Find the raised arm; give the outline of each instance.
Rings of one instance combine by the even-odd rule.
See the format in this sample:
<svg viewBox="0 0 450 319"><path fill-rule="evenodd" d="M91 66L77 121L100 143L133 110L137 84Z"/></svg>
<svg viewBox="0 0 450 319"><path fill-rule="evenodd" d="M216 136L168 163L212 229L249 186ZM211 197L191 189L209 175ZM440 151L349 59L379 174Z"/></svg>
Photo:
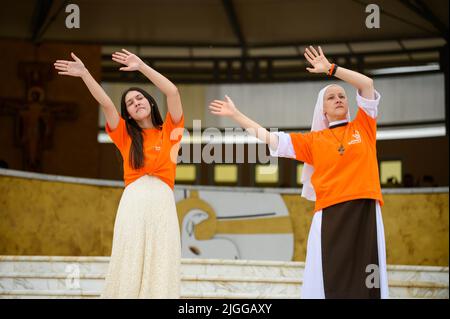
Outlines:
<svg viewBox="0 0 450 319"><path fill-rule="evenodd" d="M146 64L136 55L122 48L122 52L114 52L111 59L126 66L119 69L122 71L139 71L145 75L154 85L166 95L168 110L174 123L177 123L181 120L183 113L180 95L176 86L169 80L161 74Z"/></svg>
<svg viewBox="0 0 450 319"><path fill-rule="evenodd" d="M374 93L375 92L374 87L373 80L370 78L360 73L339 66L335 74L336 77L348 83L358 89L362 97L372 100L375 98ZM305 50L304 56L313 67L314 68L307 68L308 71L312 73L323 73L327 74L330 69L332 64L328 60L325 56L320 46L319 45L318 50L311 46Z"/></svg>
<svg viewBox="0 0 450 319"><path fill-rule="evenodd" d="M254 121L249 118L238 110L231 99L227 96L225 96L225 100L215 100L209 104L209 108L212 114L220 116L228 117L232 119L249 132L253 136L254 136L263 142L269 145L270 148L274 150L278 148L278 136L269 132L269 131Z"/></svg>
<svg viewBox="0 0 450 319"><path fill-rule="evenodd" d="M74 53L70 53L74 61L61 60L57 60L54 64L55 69L59 71L58 74L63 75L67 75L75 77L80 77L84 82L93 96L101 106L102 110L104 114L109 127L113 130L117 127L120 119L120 116L117 110L112 101L102 88L92 76L84 65L82 61Z"/></svg>

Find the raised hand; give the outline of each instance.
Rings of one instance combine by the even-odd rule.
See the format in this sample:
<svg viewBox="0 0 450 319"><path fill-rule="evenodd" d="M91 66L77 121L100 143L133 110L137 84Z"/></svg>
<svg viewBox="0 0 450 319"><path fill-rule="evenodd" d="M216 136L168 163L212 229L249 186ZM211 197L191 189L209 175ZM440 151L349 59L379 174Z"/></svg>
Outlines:
<svg viewBox="0 0 450 319"><path fill-rule="evenodd" d="M315 48L313 46L309 46L311 47L305 49L305 51L304 56L313 67L314 68L311 68L307 67L306 69L311 73L326 73L330 70L331 64L327 59L323 53L323 52L320 46L318 48L319 52L317 52Z"/></svg>
<svg viewBox="0 0 450 319"><path fill-rule="evenodd" d="M125 67L121 67L120 70L123 71L135 71L139 69L139 68L143 63L143 61L136 55L124 49L121 50L124 52L116 51L116 52L112 54L112 60L121 64L125 65Z"/></svg>
<svg viewBox="0 0 450 319"><path fill-rule="evenodd" d="M74 60L74 61L61 60L57 60L54 64L55 70L59 70L58 74L63 75L67 75L76 77L80 77L87 73L87 69L86 68L80 59L73 53L71 53L71 55Z"/></svg>
<svg viewBox="0 0 450 319"><path fill-rule="evenodd" d="M221 100L214 100L214 101L210 103L209 108L212 114L222 116L226 116L230 117L236 115L238 111L233 102L226 94L225 97L225 101Z"/></svg>

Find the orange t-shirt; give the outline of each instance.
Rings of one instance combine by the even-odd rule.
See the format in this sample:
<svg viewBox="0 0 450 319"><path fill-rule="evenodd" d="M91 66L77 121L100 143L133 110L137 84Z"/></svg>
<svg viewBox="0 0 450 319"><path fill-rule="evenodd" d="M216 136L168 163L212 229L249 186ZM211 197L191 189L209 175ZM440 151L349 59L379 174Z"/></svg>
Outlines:
<svg viewBox="0 0 450 319"><path fill-rule="evenodd" d="M359 108L355 119L346 125L320 131L307 133L289 133L295 151L296 159L314 166L314 172L311 179L316 195L315 212L335 204L355 199L368 198L378 200L382 206L383 202L380 184L376 148L376 119L371 118L363 109ZM346 151L341 156L338 151L341 141Z"/></svg>
<svg viewBox="0 0 450 319"><path fill-rule="evenodd" d="M144 166L136 171L130 166L129 162L131 142L131 138L127 133L125 120L121 117L117 128L112 131L106 123L106 131L122 155L125 187L143 175L152 175L157 177L166 183L173 189L174 185L176 168L176 162L184 127L184 114L177 124L173 123L171 116L168 112L161 130L155 128L151 129L143 129Z"/></svg>

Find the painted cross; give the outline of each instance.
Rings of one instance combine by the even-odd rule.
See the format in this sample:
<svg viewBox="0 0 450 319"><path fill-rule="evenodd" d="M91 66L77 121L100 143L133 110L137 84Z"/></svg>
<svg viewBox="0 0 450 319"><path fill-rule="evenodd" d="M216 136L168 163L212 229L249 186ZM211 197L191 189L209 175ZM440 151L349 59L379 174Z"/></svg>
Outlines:
<svg viewBox="0 0 450 319"><path fill-rule="evenodd" d="M52 148L53 136L54 128L56 120L69 120L74 121L77 117L77 105L72 103L49 101L46 99L45 90L46 83L52 78L52 69L51 64L47 63L32 62L32 63L19 63L19 76L25 81L26 93L26 99L9 98L5 99L0 99L0 115L14 116L14 144L18 147L22 148L23 158L23 162L22 166L24 170L33 171L37 172L42 171L42 159L43 151Z"/></svg>

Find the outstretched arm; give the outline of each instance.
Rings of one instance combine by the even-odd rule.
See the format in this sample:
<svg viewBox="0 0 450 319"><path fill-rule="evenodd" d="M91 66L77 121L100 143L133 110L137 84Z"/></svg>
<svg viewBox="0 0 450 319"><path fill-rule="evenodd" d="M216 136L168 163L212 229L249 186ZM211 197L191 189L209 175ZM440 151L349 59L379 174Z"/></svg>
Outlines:
<svg viewBox="0 0 450 319"><path fill-rule="evenodd" d="M238 110L231 99L227 96L225 96L225 100L215 100L209 104L209 108L212 114L220 116L224 116L229 117L239 124L239 125L245 129L253 136L254 136L265 143L269 145L270 148L274 150L278 148L278 136L269 132L269 131L254 121L249 118Z"/></svg>
<svg viewBox="0 0 450 319"><path fill-rule="evenodd" d="M335 74L336 77L350 84L355 87L359 91L361 96L368 99L373 100L374 98L374 85L372 79L360 73L339 66ZM325 56L320 46L319 45L318 50L311 46L305 50L304 56L313 67L311 68L307 68L308 71L312 73L323 73L327 74L330 68L331 68L331 64Z"/></svg>
<svg viewBox="0 0 450 319"><path fill-rule="evenodd" d="M113 130L117 127L120 119L120 116L117 110L109 96L105 92L103 89L92 76L84 65L82 61L74 53L70 53L74 61L61 60L57 60L54 64L55 69L59 71L58 74L63 75L67 75L75 77L81 77L84 82L93 96L101 106L107 122L110 128Z"/></svg>
<svg viewBox="0 0 450 319"><path fill-rule="evenodd" d="M181 120L183 113L180 95L176 86L171 81L155 70L146 64L136 55L122 48L122 52L113 52L112 59L116 62L120 63L126 66L119 69L122 71L139 71L145 75L154 85L166 95L168 110L174 123L177 123Z"/></svg>

